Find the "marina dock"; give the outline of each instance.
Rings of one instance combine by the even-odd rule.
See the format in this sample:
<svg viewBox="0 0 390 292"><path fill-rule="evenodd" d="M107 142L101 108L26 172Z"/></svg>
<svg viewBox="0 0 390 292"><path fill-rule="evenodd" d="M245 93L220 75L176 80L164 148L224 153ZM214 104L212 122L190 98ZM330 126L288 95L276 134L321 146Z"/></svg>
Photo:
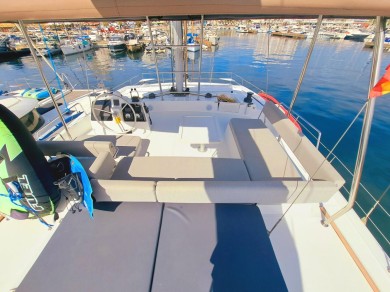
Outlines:
<svg viewBox="0 0 390 292"><path fill-rule="evenodd" d="M374 46L374 42L365 42L364 45L365 48L373 48ZM390 43L384 43L384 50L389 51L390 51Z"/></svg>

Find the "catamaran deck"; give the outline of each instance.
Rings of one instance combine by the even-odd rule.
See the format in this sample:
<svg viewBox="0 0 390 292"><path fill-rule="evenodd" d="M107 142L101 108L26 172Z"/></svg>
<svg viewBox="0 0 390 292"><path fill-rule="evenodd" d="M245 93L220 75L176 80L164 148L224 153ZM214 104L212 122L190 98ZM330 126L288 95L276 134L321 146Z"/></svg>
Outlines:
<svg viewBox="0 0 390 292"><path fill-rule="evenodd" d="M67 207L59 214L63 221L59 221L50 232L37 221L3 221L0 225L0 233L9 235L10 239L0 242L1 257L7 268L0 273L0 291L49 291L55 287L57 292L75 289L96 291L119 290L145 291L238 291L283 290L284 286L278 272L278 265L289 291L371 291L371 288L333 229L321 226L322 217L318 203L295 204L270 236L271 248L267 234L289 205L285 204L264 205L244 204L202 204L125 202L121 203L97 203L94 221L89 219L86 211L71 213ZM198 101L175 102L175 109L168 100L162 102L147 102L153 124L151 131L138 129L132 134L141 138L143 150L137 154L142 157L189 158L238 159L237 145L226 146L235 141L226 139L226 132L232 119L242 115L239 105L236 112L218 110L216 102ZM355 248L371 276L382 290L390 286L390 277L387 270L389 260L353 212L336 221L353 242L360 242ZM333 213L346 203L339 192L324 206ZM168 169L176 166L169 163L163 166ZM91 130L88 135L99 134Z"/></svg>

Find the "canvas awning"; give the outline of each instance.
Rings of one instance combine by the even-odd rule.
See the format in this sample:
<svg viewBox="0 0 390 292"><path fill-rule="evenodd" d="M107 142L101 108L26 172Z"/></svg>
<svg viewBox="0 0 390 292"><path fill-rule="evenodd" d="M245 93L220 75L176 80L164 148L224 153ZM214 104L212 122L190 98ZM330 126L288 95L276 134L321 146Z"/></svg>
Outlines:
<svg viewBox="0 0 390 292"><path fill-rule="evenodd" d="M47 21L56 20L88 20L105 18L132 19L142 19L146 16L155 17L162 17L168 19L173 16L188 16L207 15L205 19L222 18L232 16L255 18L265 16L280 17L287 16L292 17L321 15L339 17L361 17L390 16L390 0L382 0L369 1L365 0L329 0L325 1L301 0L246 0L242 1L230 0L118 0L69 0L65 1L47 0L34 1L28 0L13 0L0 7L0 22L23 20Z"/></svg>

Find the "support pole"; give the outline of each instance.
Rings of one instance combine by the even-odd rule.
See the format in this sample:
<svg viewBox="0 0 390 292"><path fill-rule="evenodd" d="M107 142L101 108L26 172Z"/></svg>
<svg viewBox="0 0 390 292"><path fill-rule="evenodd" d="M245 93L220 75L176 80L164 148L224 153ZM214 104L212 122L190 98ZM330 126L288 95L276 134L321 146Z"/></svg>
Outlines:
<svg viewBox="0 0 390 292"><path fill-rule="evenodd" d="M152 46L152 54L154 59L156 72L157 76L157 79L159 86L161 97L162 100L164 100L163 95L162 87L160 79L158 65L157 58L155 50L155 46L152 32L149 18L150 17L146 16L148 27L150 38Z"/></svg>
<svg viewBox="0 0 390 292"><path fill-rule="evenodd" d="M184 69L184 65L183 42L183 30L181 21L171 21L173 46L172 49L174 57L174 72L176 84L176 92L184 92L183 86L184 80L184 75L183 73Z"/></svg>
<svg viewBox="0 0 390 292"><path fill-rule="evenodd" d="M202 64L202 60L203 42L203 38L204 20L204 15L202 15L201 18L201 35L200 50L199 67L199 71L198 88L198 95L197 100L201 99L200 98L200 92L201 76Z"/></svg>
<svg viewBox="0 0 390 292"><path fill-rule="evenodd" d="M362 130L354 173L348 202L346 206L324 221L324 225L327 225L346 213L354 206L359 188L362 173L365 159L374 112L375 104L375 98L368 98L367 105L363 122ZM375 39L373 57L369 90L379 81L380 66L383 52L384 40L385 23L384 17L378 17L376 19Z"/></svg>
<svg viewBox="0 0 390 292"><path fill-rule="evenodd" d="M19 28L21 31L23 35L26 40L30 50L35 62L36 62L38 69L45 86L49 93L53 103L59 116L62 123L67 134L70 140L72 137L69 132L68 128L63 117L59 108L55 100L55 98L51 90L49 83L44 75L40 61L39 61L33 46L30 38L27 32L23 22L22 20L18 20Z"/></svg>
<svg viewBox="0 0 390 292"><path fill-rule="evenodd" d="M31 43L34 49L35 49L45 62L57 76L61 81L62 82L64 83L64 80L56 71L50 63L42 53L41 51L37 49L34 43L33 42Z"/></svg>
<svg viewBox="0 0 390 292"><path fill-rule="evenodd" d="M302 83L309 63L317 38L322 22L323 16L319 14L316 26L307 55L306 59L304 64L299 78L298 83L294 92L292 100L290 104L288 114L287 116L290 116L292 110L297 98L298 92L299 94L300 88Z"/></svg>

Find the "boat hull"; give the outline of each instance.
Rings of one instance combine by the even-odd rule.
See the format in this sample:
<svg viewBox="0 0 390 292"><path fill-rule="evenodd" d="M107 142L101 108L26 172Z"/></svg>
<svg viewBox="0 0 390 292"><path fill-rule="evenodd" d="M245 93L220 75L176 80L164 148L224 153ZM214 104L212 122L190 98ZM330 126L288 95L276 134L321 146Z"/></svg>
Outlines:
<svg viewBox="0 0 390 292"><path fill-rule="evenodd" d="M13 51L12 50L8 51L4 51L0 52L0 61L8 60L18 58L24 56L26 56L30 54L30 49L26 48L26 49L17 50Z"/></svg>
<svg viewBox="0 0 390 292"><path fill-rule="evenodd" d="M347 35L343 38L346 40L350 40L359 42L363 42L364 40L368 35Z"/></svg>
<svg viewBox="0 0 390 292"><path fill-rule="evenodd" d="M195 52L200 50L200 45L188 45L187 48L187 50L191 52Z"/></svg>
<svg viewBox="0 0 390 292"><path fill-rule="evenodd" d="M69 45L61 46L61 49L64 55L70 55L79 53L90 50L94 47L93 46L92 44L83 44L85 45L80 44L78 45Z"/></svg>
<svg viewBox="0 0 390 292"><path fill-rule="evenodd" d="M108 49L109 49L111 53L123 52L123 51L127 50L127 46L124 44L119 44L111 45L113 44L108 44Z"/></svg>

